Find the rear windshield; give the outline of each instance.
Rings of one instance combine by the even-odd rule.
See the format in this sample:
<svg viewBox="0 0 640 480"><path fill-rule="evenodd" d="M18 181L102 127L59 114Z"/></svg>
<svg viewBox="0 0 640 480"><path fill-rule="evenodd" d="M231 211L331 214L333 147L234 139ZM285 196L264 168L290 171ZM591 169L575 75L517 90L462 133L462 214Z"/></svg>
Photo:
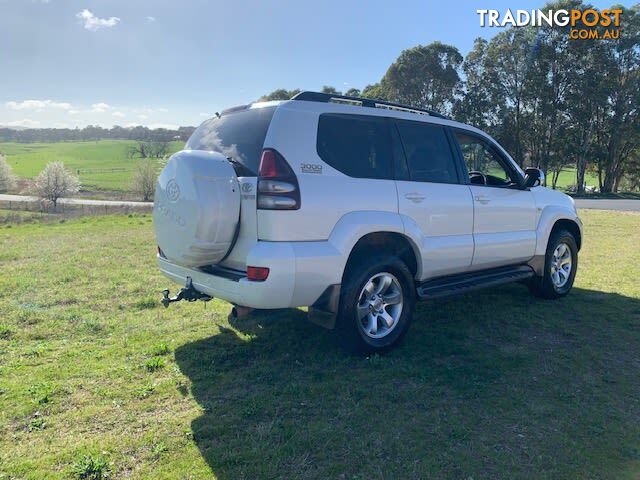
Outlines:
<svg viewBox="0 0 640 480"><path fill-rule="evenodd" d="M213 151L221 153L232 161L236 167L240 167L238 175L248 176L257 175L260 159L268 127L276 107L270 107L256 108L227 113L206 121L197 128L187 142L185 149Z"/></svg>

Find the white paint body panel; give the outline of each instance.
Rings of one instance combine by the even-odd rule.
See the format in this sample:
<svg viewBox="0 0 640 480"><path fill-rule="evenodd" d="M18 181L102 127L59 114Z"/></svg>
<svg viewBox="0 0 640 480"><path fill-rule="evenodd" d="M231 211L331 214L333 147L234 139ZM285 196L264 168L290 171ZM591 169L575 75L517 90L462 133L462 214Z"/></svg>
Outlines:
<svg viewBox="0 0 640 480"><path fill-rule="evenodd" d="M472 263L473 269L488 268L517 263L526 261L533 256L536 245L537 210L533 195L530 191L486 186L468 185L473 198L474 210L474 217L473 226L475 246L475 250Z"/></svg>
<svg viewBox="0 0 640 480"><path fill-rule="evenodd" d="M436 276L462 272L471 266L474 250L473 230L474 214L473 200L467 185L404 181L397 181L399 212L404 218L405 231L412 230L414 236L419 238L418 243L421 254L422 273L421 280Z"/></svg>

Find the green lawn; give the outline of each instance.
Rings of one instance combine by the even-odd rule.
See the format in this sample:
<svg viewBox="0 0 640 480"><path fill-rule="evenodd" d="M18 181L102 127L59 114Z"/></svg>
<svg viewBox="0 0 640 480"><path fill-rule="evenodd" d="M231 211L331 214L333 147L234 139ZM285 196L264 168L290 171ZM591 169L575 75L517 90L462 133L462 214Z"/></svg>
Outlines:
<svg viewBox="0 0 640 480"><path fill-rule="evenodd" d="M563 190L568 186L576 184L576 173L575 168L571 167L565 167L561 172L559 176L556 189ZM593 186L598 187L599 185L598 177L596 172L587 171L585 174L585 181L587 186ZM551 186L552 176L552 172L545 172L548 176L547 180L549 187Z"/></svg>
<svg viewBox="0 0 640 480"><path fill-rule="evenodd" d="M330 333L306 322L300 310L265 313L229 323L229 305L221 301L175 304L166 310L158 306L159 291L169 284L156 270L150 216L115 216L0 227L0 478L100 478L100 472L112 478L159 479L259 479L570 478L638 479L640 473L640 219L640 215L585 210L585 238L575 290L559 302L533 299L523 285L512 285L444 301L421 304L405 343L388 355L363 358L347 355L335 346Z"/></svg>
<svg viewBox="0 0 640 480"><path fill-rule="evenodd" d="M15 174L25 178L34 178L50 161L62 161L70 170L79 175L84 190L104 190L125 191L130 190L132 177L135 170L136 160L127 158L127 150L135 141L117 140L101 140L88 142L24 143L0 143L0 153L5 155ZM171 142L170 153L180 150L185 142Z"/></svg>

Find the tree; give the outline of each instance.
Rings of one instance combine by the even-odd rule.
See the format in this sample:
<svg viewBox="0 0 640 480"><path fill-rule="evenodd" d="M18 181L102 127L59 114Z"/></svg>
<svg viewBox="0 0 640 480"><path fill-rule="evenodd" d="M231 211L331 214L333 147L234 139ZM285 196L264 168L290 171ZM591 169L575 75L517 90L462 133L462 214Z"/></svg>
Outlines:
<svg viewBox="0 0 640 480"><path fill-rule="evenodd" d="M343 95L355 97L360 97L361 95L361 93L359 89L355 88L349 88Z"/></svg>
<svg viewBox="0 0 640 480"><path fill-rule="evenodd" d="M385 87L379 83L374 84L366 85L364 89L362 90L361 95L363 98L378 99L378 100L391 101L391 96Z"/></svg>
<svg viewBox="0 0 640 480"><path fill-rule="evenodd" d="M165 157L169 151L169 142L165 141L140 141L130 147L128 151L128 157L133 158L137 157L142 158L155 158L157 159Z"/></svg>
<svg viewBox="0 0 640 480"><path fill-rule="evenodd" d="M510 28L495 36L489 43L487 49L485 66L491 104L496 111L500 128L495 132L503 145L510 150L517 163L523 165L524 161L523 140L522 140L524 109L525 81L530 68L530 53L534 51L532 42L535 38L535 30L523 28Z"/></svg>
<svg viewBox="0 0 640 480"><path fill-rule="evenodd" d="M342 92L338 91L335 87L326 85L322 87L321 92L323 93L330 94L341 95L341 93Z"/></svg>
<svg viewBox="0 0 640 480"><path fill-rule="evenodd" d="M474 42L474 47L467 55L462 65L462 68L465 75L465 79L462 99L457 102L454 108L454 114L457 119L482 129L486 129L491 125L496 123L496 119L491 116L494 111L490 101L489 94L486 67L486 55L488 43L484 38L477 38Z"/></svg>
<svg viewBox="0 0 640 480"><path fill-rule="evenodd" d="M415 107L427 108L447 113L451 112L455 99L461 92L462 83L458 72L464 59L457 48L438 42L434 42L426 46L421 45L402 51L397 60L390 66L380 84L390 95L392 100Z"/></svg>
<svg viewBox="0 0 640 480"><path fill-rule="evenodd" d="M605 40L603 43L609 62L606 72L608 87L607 106L609 107L603 120L600 138L602 155L597 161L601 193L616 192L624 175L626 166L640 145L640 74L640 4L631 9L621 7L624 20L624 32L617 40Z"/></svg>
<svg viewBox="0 0 640 480"><path fill-rule="evenodd" d="M147 202L153 200L158 172L158 163L148 159L144 159L138 163L133 180L133 190L140 195L143 201Z"/></svg>
<svg viewBox="0 0 640 480"><path fill-rule="evenodd" d="M288 90L284 89L277 89L266 95L260 97L258 101L265 101L284 100L288 100L302 91L299 89Z"/></svg>
<svg viewBox="0 0 640 480"><path fill-rule="evenodd" d="M15 178L13 174L10 165L6 161L3 155L0 155L0 192L5 192L15 187Z"/></svg>
<svg viewBox="0 0 640 480"><path fill-rule="evenodd" d="M62 162L51 162L46 165L36 178L33 185L33 193L43 200L47 200L53 203L54 209L57 207L57 203L60 198L78 193L80 186L79 179L73 174L66 170Z"/></svg>

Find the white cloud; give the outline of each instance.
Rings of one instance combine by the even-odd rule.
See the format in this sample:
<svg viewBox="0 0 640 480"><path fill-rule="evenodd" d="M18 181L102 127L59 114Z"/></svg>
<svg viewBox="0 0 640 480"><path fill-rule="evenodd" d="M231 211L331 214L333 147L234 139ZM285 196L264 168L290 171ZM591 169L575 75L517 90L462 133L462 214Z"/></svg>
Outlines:
<svg viewBox="0 0 640 480"><path fill-rule="evenodd" d="M6 124L7 126L12 127L38 128L40 126L40 122L35 120L29 119L22 119L24 120L19 120L8 122Z"/></svg>
<svg viewBox="0 0 640 480"><path fill-rule="evenodd" d="M80 113L80 111L76 109L67 110L69 111L67 112L71 115L75 115L79 113Z"/></svg>
<svg viewBox="0 0 640 480"><path fill-rule="evenodd" d="M103 102L99 102L101 103L96 103L91 105L91 112L96 113L103 113L110 108L110 106Z"/></svg>
<svg viewBox="0 0 640 480"><path fill-rule="evenodd" d="M167 108L157 108L146 107L142 108L137 108L133 109L133 112L137 113L146 114L151 114L159 112L165 113L169 111Z"/></svg>
<svg viewBox="0 0 640 480"><path fill-rule="evenodd" d="M90 31L96 31L102 28L110 28L116 26L120 22L120 18L116 17L102 18L96 17L92 12L87 9L85 9L75 15L83 24L84 28Z"/></svg>
<svg viewBox="0 0 640 480"><path fill-rule="evenodd" d="M117 112L113 112L112 114L114 117L118 117L120 118L125 117L125 114L119 111L115 111Z"/></svg>
<svg viewBox="0 0 640 480"><path fill-rule="evenodd" d="M203 113L199 113L199 116L204 117L209 117L213 116L211 114L202 112Z"/></svg>
<svg viewBox="0 0 640 480"><path fill-rule="evenodd" d="M137 118L141 119L145 120L143 119L148 119L148 116L143 114L139 115L138 114Z"/></svg>
<svg viewBox="0 0 640 480"><path fill-rule="evenodd" d="M147 22L152 23L156 21L156 18L152 16L146 16L146 18Z"/></svg>
<svg viewBox="0 0 640 480"><path fill-rule="evenodd" d="M45 109L52 109L71 110L72 107L70 103L62 102L55 102L51 100L26 100L21 102L10 101L6 103L7 107L13 110L32 110L41 111Z"/></svg>

